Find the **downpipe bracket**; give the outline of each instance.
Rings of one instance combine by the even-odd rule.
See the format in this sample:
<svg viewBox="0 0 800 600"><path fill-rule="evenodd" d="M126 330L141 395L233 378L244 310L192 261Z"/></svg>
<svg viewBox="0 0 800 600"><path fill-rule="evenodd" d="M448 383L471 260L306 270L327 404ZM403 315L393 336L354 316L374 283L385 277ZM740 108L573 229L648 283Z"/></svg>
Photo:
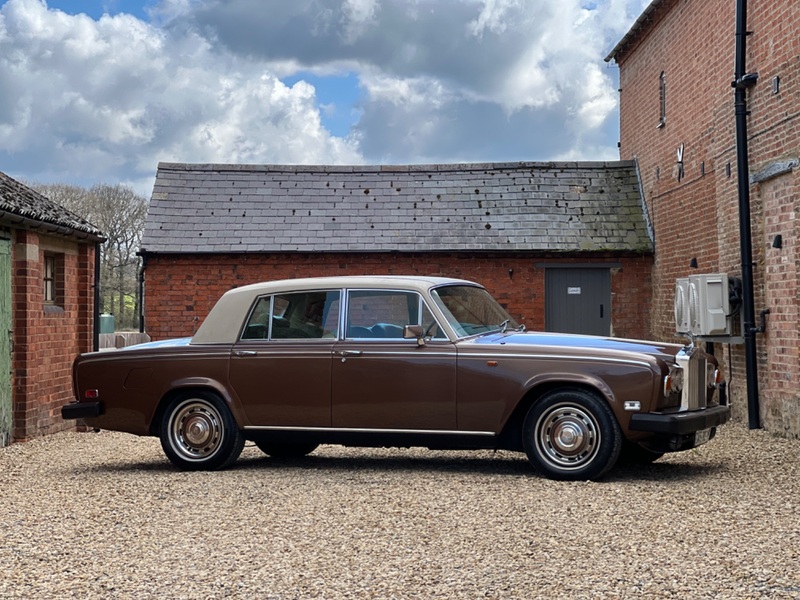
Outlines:
<svg viewBox="0 0 800 600"><path fill-rule="evenodd" d="M759 73L755 72L745 74L731 83L731 87L735 88L737 90L745 90L755 86L759 77Z"/></svg>
<svg viewBox="0 0 800 600"><path fill-rule="evenodd" d="M766 330L767 315L771 314L771 310L767 308L768 309L762 309L759 314L760 322L759 327L751 327L749 331L754 334L759 333L764 333Z"/></svg>

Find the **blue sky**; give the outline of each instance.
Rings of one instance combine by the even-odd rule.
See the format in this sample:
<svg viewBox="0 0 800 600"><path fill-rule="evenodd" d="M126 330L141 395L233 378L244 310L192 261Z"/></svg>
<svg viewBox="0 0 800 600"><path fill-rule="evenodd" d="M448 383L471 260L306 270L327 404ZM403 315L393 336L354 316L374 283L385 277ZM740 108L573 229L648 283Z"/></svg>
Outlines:
<svg viewBox="0 0 800 600"><path fill-rule="evenodd" d="M102 0L98 1L82 0L48 0L46 5L50 8L57 9L73 15L82 13L86 14L94 19L98 19L104 14L114 15L120 13L126 13L131 14L145 21L148 17L146 10L149 6L154 6L156 2L137 0Z"/></svg>
<svg viewBox="0 0 800 600"><path fill-rule="evenodd" d="M265 0L3 0L0 11L0 171L32 183L127 183L149 196L158 161L295 164L393 164L550 160L612 160L617 158L618 120L616 67L602 60L648 4L647 0Z"/></svg>

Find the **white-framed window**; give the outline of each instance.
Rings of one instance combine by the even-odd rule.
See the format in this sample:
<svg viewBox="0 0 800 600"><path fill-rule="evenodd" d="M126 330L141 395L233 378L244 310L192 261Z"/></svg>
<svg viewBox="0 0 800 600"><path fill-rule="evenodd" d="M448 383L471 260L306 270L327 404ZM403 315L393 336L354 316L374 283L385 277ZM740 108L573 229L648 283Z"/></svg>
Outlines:
<svg viewBox="0 0 800 600"><path fill-rule="evenodd" d="M44 257L43 274L44 294L44 302L50 304L55 304L57 300L57 264L56 255L52 254L45 254Z"/></svg>

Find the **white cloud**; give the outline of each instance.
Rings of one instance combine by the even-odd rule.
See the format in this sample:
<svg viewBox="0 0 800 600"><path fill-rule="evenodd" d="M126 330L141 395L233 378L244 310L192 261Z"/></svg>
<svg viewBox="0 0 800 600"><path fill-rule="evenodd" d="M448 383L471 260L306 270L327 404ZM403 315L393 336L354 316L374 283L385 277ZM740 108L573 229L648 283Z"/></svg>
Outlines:
<svg viewBox="0 0 800 600"><path fill-rule="evenodd" d="M379 8L377 0L344 0L342 7L342 20L344 24L344 37L347 42L351 43L362 35L368 27L374 26L376 19L376 14Z"/></svg>
<svg viewBox="0 0 800 600"><path fill-rule="evenodd" d="M287 87L261 64L224 53L214 53L208 40L190 31L176 36L127 15L105 16L96 21L84 16L71 16L48 8L38 0L9 0L0 10L0 77L5 100L0 100L0 161L12 163L2 170L26 171L26 178L82 177L87 180L118 178L139 179L145 174L154 175L158 160L210 162L270 162L307 163L360 162L362 158L353 143L331 136L322 128L314 88L303 82Z"/></svg>
<svg viewBox="0 0 800 600"><path fill-rule="evenodd" d="M7 0L0 11L0 169L30 179L140 182L151 180L157 161L293 163L425 162L513 160L607 159L616 153L617 95L613 72L601 61L650 0L418 0L399 2L391 0L161 0L148 8L150 23L122 14L95 20L48 9L42 0ZM355 73L362 93L352 112L358 119L347 139L331 135L322 124L340 104L301 80L290 86L280 80L306 72L322 78L330 74Z"/></svg>
<svg viewBox="0 0 800 600"><path fill-rule="evenodd" d="M521 6L519 0L483 0L483 6L478 17L468 23L468 29L472 35L480 38L486 30L496 34L501 34L506 30L507 24L507 14L512 9L517 9Z"/></svg>

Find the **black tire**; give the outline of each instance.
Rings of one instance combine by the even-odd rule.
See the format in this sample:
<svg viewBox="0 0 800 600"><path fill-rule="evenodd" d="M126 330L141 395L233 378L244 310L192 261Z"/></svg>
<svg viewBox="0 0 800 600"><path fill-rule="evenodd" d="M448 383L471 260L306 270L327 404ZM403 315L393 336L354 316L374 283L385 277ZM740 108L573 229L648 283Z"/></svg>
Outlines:
<svg viewBox="0 0 800 600"><path fill-rule="evenodd" d="M256 446L264 453L274 458L286 459L291 458L299 458L307 455L311 453L317 448L319 444L313 443L273 443L261 441L255 441Z"/></svg>
<svg viewBox="0 0 800 600"><path fill-rule="evenodd" d="M649 450L633 442L624 439L618 463L622 464L631 465L645 465L650 464L664 456L664 453Z"/></svg>
<svg viewBox="0 0 800 600"><path fill-rule="evenodd" d="M227 406L216 394L205 391L195 391L180 395L171 401L165 411L161 421L160 436L162 448L167 457L174 465L183 470L219 470L229 467L241 454L244 444L244 438Z"/></svg>
<svg viewBox="0 0 800 600"><path fill-rule="evenodd" d="M547 393L532 406L525 419L522 432L524 448L530 462L540 473L552 479L563 480L598 480L617 462L622 447L622 435L618 424L609 406L594 394L585 390L564 388Z"/></svg>

